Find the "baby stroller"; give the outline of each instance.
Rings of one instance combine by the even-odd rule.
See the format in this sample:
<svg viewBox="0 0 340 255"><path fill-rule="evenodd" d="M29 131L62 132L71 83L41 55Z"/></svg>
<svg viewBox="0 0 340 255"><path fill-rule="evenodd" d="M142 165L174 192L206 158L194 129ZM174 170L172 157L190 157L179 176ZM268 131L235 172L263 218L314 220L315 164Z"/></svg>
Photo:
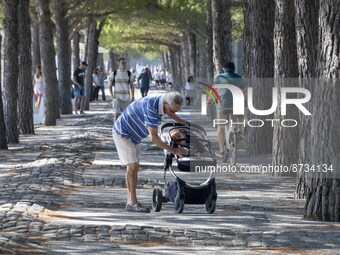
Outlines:
<svg viewBox="0 0 340 255"><path fill-rule="evenodd" d="M194 184L188 182L180 178L176 173L173 164L173 159L175 159L177 164L177 169L181 172L194 172L197 166L202 167L207 167L216 166L216 161L211 150L211 144L206 137L206 132L201 126L194 124L187 126L177 123L165 123L159 129L159 134L162 140L170 146L174 148L178 147L178 140L185 140L189 142L187 147L188 155L184 157L179 157L165 151L164 168L165 193L164 197L161 187L155 187L153 191L152 204L152 210L156 212L160 212L163 202L173 202L176 213L182 213L185 204L205 204L206 213L214 213L216 206L216 201L217 197L215 179L215 171L210 171L208 178L202 182ZM175 129L178 129L185 134L185 138L181 139L174 139L170 136L170 132ZM192 144L193 140L200 142L202 146L206 149L206 152L199 152L197 147ZM167 172L169 171L175 180L171 182L167 182ZM191 173L183 173L187 175Z"/></svg>

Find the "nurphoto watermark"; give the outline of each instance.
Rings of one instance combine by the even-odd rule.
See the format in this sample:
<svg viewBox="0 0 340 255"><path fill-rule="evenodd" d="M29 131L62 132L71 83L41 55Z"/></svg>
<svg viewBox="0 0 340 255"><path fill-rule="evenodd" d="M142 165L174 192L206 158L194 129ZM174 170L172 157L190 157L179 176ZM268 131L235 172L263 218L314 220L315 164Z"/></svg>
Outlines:
<svg viewBox="0 0 340 255"><path fill-rule="evenodd" d="M233 121L233 120L217 118L213 119L213 126L220 125L241 126L258 128L269 124L273 128L276 124L289 128L298 126L298 119L289 118L289 116L287 108L291 109L296 108L300 112L302 116L311 116L312 114L305 105L310 101L312 97L311 93L308 89L295 86L298 85L297 80L292 80L288 79L284 82L290 85L289 86L279 88L275 86L275 80L265 80L255 81L251 79L248 82L249 84L256 83L260 85L265 84L267 90L271 90L271 98L263 98L260 100L267 100L269 106L265 109L258 107L254 104L254 96L255 98L253 86L243 90L234 84L218 84L210 85L203 82L199 82L200 85L204 86L204 92L206 93L201 94L201 115L208 115L208 102L213 101L215 105L219 102L221 105L222 101L220 94L221 90L226 90L231 94L232 100L232 107L229 109L233 116L245 116L242 121ZM256 116L261 116L261 118L257 118L247 119L246 116L247 115L246 110ZM276 118L273 118L273 113L279 110L280 120L276 114ZM263 116L268 116L268 118L263 119Z"/></svg>

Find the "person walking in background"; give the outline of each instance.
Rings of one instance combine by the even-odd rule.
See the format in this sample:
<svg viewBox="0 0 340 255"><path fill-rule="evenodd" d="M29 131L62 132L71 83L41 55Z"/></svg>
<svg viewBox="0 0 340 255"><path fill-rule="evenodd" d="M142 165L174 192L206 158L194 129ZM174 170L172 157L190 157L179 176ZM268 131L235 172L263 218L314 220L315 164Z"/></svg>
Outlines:
<svg viewBox="0 0 340 255"><path fill-rule="evenodd" d="M134 82L135 82L137 78L137 73L135 69L133 68L130 69L132 80Z"/></svg>
<svg viewBox="0 0 340 255"><path fill-rule="evenodd" d="M94 100L98 100L99 89L100 91L101 89L103 84L102 83L102 78L100 69L98 67L96 68L95 69L93 73L93 81L94 89L93 98Z"/></svg>
<svg viewBox="0 0 340 255"><path fill-rule="evenodd" d="M34 90L35 102L34 107L38 108L40 107L41 99L45 92L45 87L43 83L43 81L41 68L39 65L36 67L36 71L33 78L33 82L32 80Z"/></svg>
<svg viewBox="0 0 340 255"><path fill-rule="evenodd" d="M160 73L158 69L156 69L156 71L153 76L153 78L155 82L156 87L158 90L160 83Z"/></svg>
<svg viewBox="0 0 340 255"><path fill-rule="evenodd" d="M243 81L241 76L235 73L235 66L233 62L227 62L225 65L224 72L218 75L215 79L214 84L231 84L243 89L245 88ZM229 120L229 116L233 111L233 97L229 89L219 89L218 92L222 102L222 104L218 103L217 106L217 119L224 119ZM217 125L218 140L219 146L219 152L214 153L218 156L223 157L224 155L225 131L225 125Z"/></svg>
<svg viewBox="0 0 340 255"><path fill-rule="evenodd" d="M195 96L194 78L193 76L189 76L186 83L185 90L186 105L189 106L193 103L193 99Z"/></svg>
<svg viewBox="0 0 340 255"><path fill-rule="evenodd" d="M85 99L85 93L84 80L86 67L88 66L86 62L84 60L80 65L74 72L72 78L73 83L74 81L74 92L75 102L74 104L75 114L78 114L78 109L80 110L79 114L85 114L83 110Z"/></svg>
<svg viewBox="0 0 340 255"><path fill-rule="evenodd" d="M152 80L152 76L150 70L149 71L148 67L145 67L142 73L139 75L138 80L138 87L141 79L141 84L140 88L141 96L143 97L147 96L150 86L150 81Z"/></svg>
<svg viewBox="0 0 340 255"><path fill-rule="evenodd" d="M166 82L166 77L165 70L162 70L160 73L160 86L163 88L165 86Z"/></svg>
<svg viewBox="0 0 340 255"><path fill-rule="evenodd" d="M173 78L171 73L169 72L167 72L166 81L168 85L168 88L171 89L172 89L173 85Z"/></svg>
<svg viewBox="0 0 340 255"><path fill-rule="evenodd" d="M112 103L114 115L114 123L120 115L127 107L130 103L134 101L134 92L133 81L134 83L133 77L130 71L126 69L127 62L125 58L119 58L117 62L118 64L118 70L116 70L111 74L110 79L109 91L112 98ZM114 86L114 92L112 89Z"/></svg>

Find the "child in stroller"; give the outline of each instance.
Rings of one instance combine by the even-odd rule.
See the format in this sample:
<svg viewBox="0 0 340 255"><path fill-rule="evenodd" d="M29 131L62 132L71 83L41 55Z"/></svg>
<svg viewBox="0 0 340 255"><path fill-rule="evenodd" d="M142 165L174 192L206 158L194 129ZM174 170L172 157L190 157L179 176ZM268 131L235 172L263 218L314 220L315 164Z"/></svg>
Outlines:
<svg viewBox="0 0 340 255"><path fill-rule="evenodd" d="M206 157L210 156L209 150L194 136L191 136L187 137L187 135L182 131L178 128L173 128L169 133L171 138L175 143L178 146L185 147L188 151L188 155L186 156Z"/></svg>

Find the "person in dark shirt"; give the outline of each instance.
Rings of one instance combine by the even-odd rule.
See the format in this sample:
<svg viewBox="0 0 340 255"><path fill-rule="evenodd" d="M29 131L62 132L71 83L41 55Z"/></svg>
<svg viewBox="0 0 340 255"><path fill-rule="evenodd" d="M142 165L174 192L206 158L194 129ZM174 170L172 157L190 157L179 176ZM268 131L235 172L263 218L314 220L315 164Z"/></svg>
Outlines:
<svg viewBox="0 0 340 255"><path fill-rule="evenodd" d="M84 107L85 97L85 91L84 80L86 67L88 66L86 62L83 61L78 68L74 71L73 75L72 80L74 83L74 91L75 103L74 101L75 114L78 114L78 108L80 112L80 114L84 114L83 107Z"/></svg>
<svg viewBox="0 0 340 255"><path fill-rule="evenodd" d="M150 81L152 80L152 76L150 70L149 71L148 67L145 67L144 71L139 75L138 80L138 87L141 79L141 84L140 89L142 97L143 97L147 96L150 86Z"/></svg>

